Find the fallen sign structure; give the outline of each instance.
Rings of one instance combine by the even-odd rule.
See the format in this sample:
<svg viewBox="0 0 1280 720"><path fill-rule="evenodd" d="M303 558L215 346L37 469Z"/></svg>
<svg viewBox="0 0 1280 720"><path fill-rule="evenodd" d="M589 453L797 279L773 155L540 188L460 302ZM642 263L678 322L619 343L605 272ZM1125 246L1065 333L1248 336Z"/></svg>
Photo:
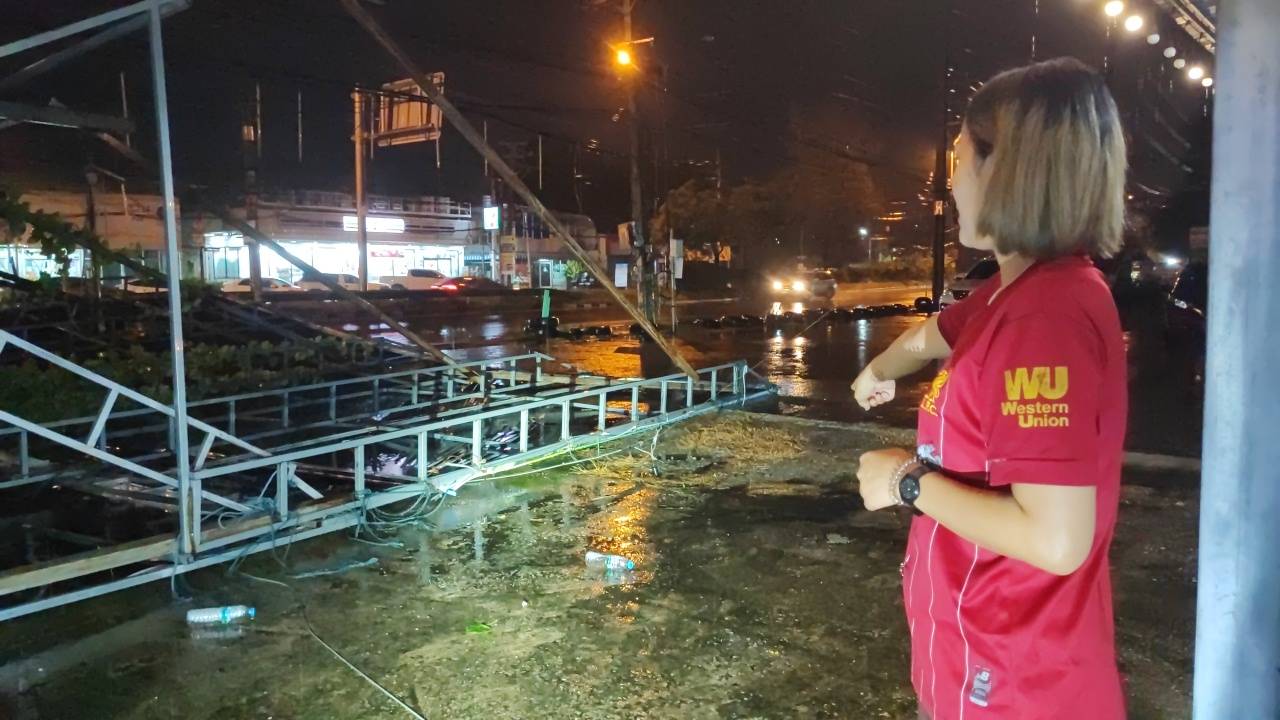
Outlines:
<svg viewBox="0 0 1280 720"><path fill-rule="evenodd" d="M657 378L618 380L579 373L554 372L553 358L539 353L385 373L190 402L186 419L193 441L188 460L200 505L191 523L179 512L174 410L1 330L0 352L24 353L76 375L102 392L103 402L97 415L40 424L0 411L0 452L13 463L0 484L0 493L23 490L30 513L67 504L68 491L106 508L66 529L27 523L27 546L19 564L0 569L0 621L196 570L327 533L385 522L386 506L401 505L397 518L445 501L462 485L577 447L588 446L727 406L738 406L773 392L740 362ZM88 527L123 509L134 519L128 527ZM45 552L69 543L93 548L72 554Z"/></svg>

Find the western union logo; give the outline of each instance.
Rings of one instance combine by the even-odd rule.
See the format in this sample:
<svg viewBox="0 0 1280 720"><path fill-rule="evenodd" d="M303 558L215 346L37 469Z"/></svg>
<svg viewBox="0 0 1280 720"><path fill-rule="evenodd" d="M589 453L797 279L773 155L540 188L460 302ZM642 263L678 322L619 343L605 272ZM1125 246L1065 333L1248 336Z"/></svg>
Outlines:
<svg viewBox="0 0 1280 720"><path fill-rule="evenodd" d="M1069 425L1069 404L1064 402L1040 402L1040 400L1053 401L1060 400L1066 395L1068 388L1068 369L1064 366L1039 366L1028 368L1024 367L1006 370L1004 374L1007 401L1001 404L1002 415L1017 416L1019 426L1024 428L1047 427L1065 427Z"/></svg>

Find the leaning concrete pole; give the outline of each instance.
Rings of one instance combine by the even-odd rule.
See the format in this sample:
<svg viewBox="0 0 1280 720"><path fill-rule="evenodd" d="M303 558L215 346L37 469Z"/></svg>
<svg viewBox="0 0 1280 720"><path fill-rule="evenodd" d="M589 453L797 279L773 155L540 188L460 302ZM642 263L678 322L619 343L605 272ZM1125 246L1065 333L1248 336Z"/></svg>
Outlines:
<svg viewBox="0 0 1280 720"><path fill-rule="evenodd" d="M441 109L442 113L470 145L475 148L505 182L534 212L538 217L569 249L573 254L668 356L679 369L691 378L697 379L697 372L662 335L651 319L636 309L614 285L612 279L588 254L559 219L555 217L489 144L482 135L430 81L426 75L395 40L360 5L358 0L341 0L343 7L396 61L400 66L419 86L430 101Z"/></svg>
<svg viewBox="0 0 1280 720"><path fill-rule="evenodd" d="M1209 306L1193 717L1197 720L1280 717L1280 445L1275 435L1280 419L1280 40L1280 3L1275 0L1224 0L1219 5L1213 152Z"/></svg>

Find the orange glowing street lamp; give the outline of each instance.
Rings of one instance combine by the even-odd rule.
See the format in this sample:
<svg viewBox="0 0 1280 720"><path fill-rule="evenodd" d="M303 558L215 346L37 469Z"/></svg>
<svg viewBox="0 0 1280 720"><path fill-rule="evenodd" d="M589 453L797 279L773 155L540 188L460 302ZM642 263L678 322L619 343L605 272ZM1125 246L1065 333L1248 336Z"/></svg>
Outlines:
<svg viewBox="0 0 1280 720"><path fill-rule="evenodd" d="M632 65L633 59L630 51L625 48L618 48L615 53L615 63L620 66L627 67Z"/></svg>

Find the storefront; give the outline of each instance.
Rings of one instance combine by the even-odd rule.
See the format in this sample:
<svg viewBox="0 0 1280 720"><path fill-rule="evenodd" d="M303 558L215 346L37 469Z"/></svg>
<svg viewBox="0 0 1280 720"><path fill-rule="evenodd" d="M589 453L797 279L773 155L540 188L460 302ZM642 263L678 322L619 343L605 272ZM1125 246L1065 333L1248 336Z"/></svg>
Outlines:
<svg viewBox="0 0 1280 720"><path fill-rule="evenodd" d="M160 212L161 200L159 196L102 187L91 194L84 190L41 190L25 192L20 198L34 210L57 214L76 228L90 227L106 246L151 267L160 267L164 257L165 237ZM42 276L59 277L65 272L62 264L52 256L45 255L39 245L27 242L25 238L9 238L0 231L0 270L25 279L36 280ZM68 277L86 277L92 274L92 253L84 248L69 251L65 270ZM136 273L118 265L101 268L103 282L110 286L119 284Z"/></svg>
<svg viewBox="0 0 1280 720"><path fill-rule="evenodd" d="M441 198L397 198L370 196L367 221L369 279L376 282L381 276L404 275L411 269L432 269L451 277L465 273L467 239L478 233L470 205ZM257 227L299 259L325 273L357 274L359 267L358 225L352 198L347 194L305 191L265 197L258 203ZM217 230L203 234L202 271L206 281L216 282L249 276L249 251L240 232ZM271 249L261 249L262 275L292 282L300 281L302 272Z"/></svg>

